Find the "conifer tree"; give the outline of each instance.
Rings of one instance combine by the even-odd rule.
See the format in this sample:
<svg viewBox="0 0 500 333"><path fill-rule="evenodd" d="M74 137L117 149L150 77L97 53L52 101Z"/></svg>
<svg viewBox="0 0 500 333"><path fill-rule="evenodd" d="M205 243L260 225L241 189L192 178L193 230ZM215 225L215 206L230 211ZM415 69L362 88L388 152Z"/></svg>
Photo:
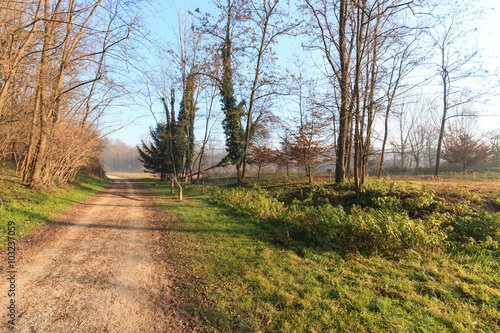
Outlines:
<svg viewBox="0 0 500 333"><path fill-rule="evenodd" d="M167 175L175 171L173 162L172 161L172 155L170 150L171 138L168 132L167 124L163 123L158 123L156 128L150 127L151 142L149 143L142 141L141 147L137 146L137 149L139 153L139 160L143 165L146 172L155 174L159 174L161 179L164 180Z"/></svg>

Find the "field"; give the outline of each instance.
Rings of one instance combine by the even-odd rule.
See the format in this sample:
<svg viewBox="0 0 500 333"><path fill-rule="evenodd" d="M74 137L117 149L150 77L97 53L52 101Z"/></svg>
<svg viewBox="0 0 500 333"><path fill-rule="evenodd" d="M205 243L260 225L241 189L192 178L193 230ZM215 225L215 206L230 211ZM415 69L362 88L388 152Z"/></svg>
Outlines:
<svg viewBox="0 0 500 333"><path fill-rule="evenodd" d="M452 176L437 180L422 178L369 180L364 192L356 196L349 182L341 186L330 185L326 178L311 186L301 178L271 177L258 181L254 178L246 187L222 186L208 187L204 195L199 185L185 185L185 200L179 202L170 194L170 184L151 186L173 227L166 235L173 264L178 268L175 283L187 301L186 310L196 316L199 327L211 331L366 332L499 332L500 304L500 177L493 173L480 175ZM153 179L143 179L144 184L153 185ZM218 180L219 184L231 182Z"/></svg>

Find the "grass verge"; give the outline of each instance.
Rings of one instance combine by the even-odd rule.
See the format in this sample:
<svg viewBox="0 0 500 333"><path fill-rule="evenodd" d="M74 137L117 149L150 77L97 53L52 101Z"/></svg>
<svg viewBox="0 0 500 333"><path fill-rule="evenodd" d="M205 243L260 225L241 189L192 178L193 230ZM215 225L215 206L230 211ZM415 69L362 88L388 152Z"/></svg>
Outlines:
<svg viewBox="0 0 500 333"><path fill-rule="evenodd" d="M7 228L9 221L14 222L16 233L15 237L18 238L28 233L37 226L52 220L71 207L82 202L88 197L103 189L109 184L109 180L105 178L101 184L98 177L86 175L78 176L77 181L60 187L56 187L39 191L30 189L22 185L19 177L15 175L15 170L7 166L0 166L0 249L5 246L7 237Z"/></svg>
<svg viewBox="0 0 500 333"><path fill-rule="evenodd" d="M160 206L178 216L177 228L168 234L168 242L175 245L178 250L172 259L178 270L176 279L193 314L198 316L198 323L204 330L219 332L276 332L498 332L500 328L500 262L498 257L488 252L474 254L436 251L423 254L410 251L396 257L387 257L306 247L299 251L280 246L266 228L252 216L240 216L228 209L212 206L205 197L197 192L199 188L187 185L184 193L186 200L179 202L170 193L170 185L153 186ZM143 180L149 186L154 180Z"/></svg>

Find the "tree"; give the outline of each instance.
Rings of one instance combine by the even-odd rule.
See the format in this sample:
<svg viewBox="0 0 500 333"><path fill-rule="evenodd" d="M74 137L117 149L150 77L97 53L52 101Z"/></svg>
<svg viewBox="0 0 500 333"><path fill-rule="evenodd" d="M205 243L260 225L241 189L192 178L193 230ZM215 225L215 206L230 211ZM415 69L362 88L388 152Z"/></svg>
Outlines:
<svg viewBox="0 0 500 333"><path fill-rule="evenodd" d="M159 174L161 179L164 180L166 176L175 172L175 167L170 149L170 142L169 130L166 123L158 123L155 128L151 127L150 130L151 142L147 143L142 140L141 147L137 146L137 148L139 155L139 160L143 165L146 172L155 174Z"/></svg>
<svg viewBox="0 0 500 333"><path fill-rule="evenodd" d="M244 101L237 104L235 96L233 84L232 51L232 36L231 32L234 16L238 15L235 13L236 1L228 0L226 11L225 35L221 51L222 67L222 78L220 83L221 107L225 117L222 123L226 139L227 156L221 161L221 165L232 163L236 167L238 182L240 185L243 181L242 170L241 170L245 154L245 137L242 122Z"/></svg>
<svg viewBox="0 0 500 333"><path fill-rule="evenodd" d="M462 170L464 174L468 166L484 162L493 155L493 150L480 139L475 139L471 134L458 131L456 131L449 134L444 142L444 148L442 152L442 158L451 163L460 163L463 169Z"/></svg>
<svg viewBox="0 0 500 333"><path fill-rule="evenodd" d="M249 154L247 163L250 165L256 165L258 172L258 179L260 179L261 170L264 165L269 164L274 162L275 152L271 149L263 145L259 146L255 146L251 149Z"/></svg>
<svg viewBox="0 0 500 333"><path fill-rule="evenodd" d="M494 155L494 160L497 165L500 163L500 129L496 129L498 130L489 131L486 135L491 143Z"/></svg>
<svg viewBox="0 0 500 333"><path fill-rule="evenodd" d="M434 176L438 178L440 171L440 162L443 142L445 134L446 124L450 117L449 112L456 107L470 102L477 97L470 93L469 89L464 89L460 82L479 74L479 69L474 66L474 62L478 55L477 50L468 51L464 44L470 40L472 28L470 24L474 18L478 16L478 12L474 8L472 2L468 1L460 4L455 1L451 1L445 4L441 9L443 13L439 19L439 23L429 30L434 46L438 53L436 63L436 70L442 85L442 114L436 154L436 158ZM461 98L455 98L456 102L452 101L452 96L461 95Z"/></svg>
<svg viewBox="0 0 500 333"><path fill-rule="evenodd" d="M338 100L338 138L336 142L336 161L335 180L338 184L344 181L349 171L351 153L354 148L354 157L353 161L355 188L358 193L364 183L371 147L373 125L377 114L381 108L381 98L377 98L381 85L381 68L383 63L391 63L386 60L391 49L401 50L401 43L395 42L401 40L408 28L404 21L405 11L416 5L414 1L386 0L375 1L361 0L341 0L337 1L317 0L306 0L303 8L310 18L309 25L312 37L309 48L320 51L325 61L326 76L332 87L333 94ZM394 92L399 84L391 84L392 88L388 89L390 99L394 96ZM399 65L400 61L393 61L394 66Z"/></svg>
<svg viewBox="0 0 500 333"><path fill-rule="evenodd" d="M22 12L26 11L29 4L21 2L14 2L2 3L3 8L1 14L4 16L2 24L2 33L6 32L7 38L0 43L2 46L7 45L7 49L2 51L1 66L0 73L3 85L0 90L0 125L2 122L3 110L7 99L10 86L14 80L19 68L23 63L22 61L30 47L36 34L45 0L39 0L34 14L32 20L25 22L24 27L16 26L11 27L10 22L20 22L17 20L22 20ZM30 28L28 32L24 33L26 28Z"/></svg>
<svg viewBox="0 0 500 333"><path fill-rule="evenodd" d="M397 50L389 57L387 66L383 65L382 70L385 76L384 103L385 103L384 128L384 133L383 137L379 163L377 173L379 179L382 175L385 156L385 150L388 139L389 129L389 119L399 91L404 87L403 78L408 76L422 59L412 59L412 52L417 49L415 39L405 43L404 39L398 41L402 45L402 50ZM410 88L406 87L406 89L402 89L407 91Z"/></svg>
<svg viewBox="0 0 500 333"><path fill-rule="evenodd" d="M239 183L244 182L247 159L250 150L255 141L255 135L263 133L262 128L273 118L270 109L270 96L276 95L278 82L275 76L275 68L274 63L276 59L272 47L281 35L288 34L297 26L298 22L290 23L282 5L286 1L274 0L214 0L219 16L216 20L211 14L207 13L201 18L198 27L203 33L213 36L221 43L222 75L220 80L222 103L225 116L223 122L228 156L223 160L221 165L228 163L235 164ZM244 102L236 103L234 83L238 84L237 95L244 96ZM242 143L240 139L240 126L244 127ZM240 156L241 144L243 151L243 157ZM237 73L239 80L233 80Z"/></svg>
<svg viewBox="0 0 500 333"><path fill-rule="evenodd" d="M88 163L93 164L100 159L100 152L103 146L98 120L114 99L122 95L125 89L111 79L113 68L108 61L109 57L128 37L135 18L129 15L125 17L124 12L135 8L136 2L113 1L38 0L34 1L0 1L0 91L0 134L0 148L9 147L24 182L34 188L70 180Z"/></svg>
<svg viewBox="0 0 500 333"><path fill-rule="evenodd" d="M193 161L194 151L194 125L195 115L197 108L194 94L196 89L195 76L190 73L187 77L185 85L183 89L183 97L181 101L178 116L178 120L176 125L175 138L176 149L175 150L176 154L177 170L179 170L183 176L191 174L191 166Z"/></svg>
<svg viewBox="0 0 500 333"><path fill-rule="evenodd" d="M316 33L317 39L315 45L323 54L334 76L335 88L339 90L340 101L339 106L339 123L336 153L336 164L335 179L338 184L345 180L347 173L347 168L349 141L349 134L351 131L352 111L350 93L350 85L351 81L350 74L350 61L351 55L354 45L349 43L349 9L351 0L341 0L338 2L331 3L325 0L314 1L312 0L306 0L305 10L312 15L312 20L311 24ZM333 22L330 22L330 18L335 18Z"/></svg>
<svg viewBox="0 0 500 333"><path fill-rule="evenodd" d="M332 161L332 153L333 149L322 137L326 125L320 118L318 114L312 112L312 117L309 119L305 119L303 125L298 127L296 131L292 132L288 147L290 158L296 165L305 169L309 183L312 183L314 170L319 164Z"/></svg>
<svg viewBox="0 0 500 333"><path fill-rule="evenodd" d="M279 6L280 0L248 0L249 21L254 23L249 31L252 35L248 49L252 49L256 50L255 55L250 54L250 59L254 59L252 83L248 100L248 106L246 114L246 127L245 132L244 155L242 167L242 177L243 181L245 177L246 160L250 147L254 130L262 119L266 108L261 106L261 111L254 120L255 107L258 100L268 95L273 92L268 91L263 93L264 88L273 85L269 78L272 69L268 68L267 78L263 72L265 60L273 60L273 54L271 46L277 42L278 37L290 33L299 23L286 23L286 15Z"/></svg>
<svg viewBox="0 0 500 333"><path fill-rule="evenodd" d="M399 155L400 164L400 168L406 172L410 168L413 161L412 156L413 156L417 163L417 168L420 161L420 156L423 146L423 139L422 134L426 132L421 131L424 127L420 126L423 122L428 122L429 119L422 120L425 116L424 111L426 110L424 105L422 105L418 102L413 102L403 101L394 112L397 120L397 128L390 143L394 151L394 156ZM428 123L425 126L429 127ZM408 156L411 159L407 160Z"/></svg>
<svg viewBox="0 0 500 333"><path fill-rule="evenodd" d="M280 149L276 150L274 154L274 160L279 168L285 168L287 176L289 176L290 167L292 163L291 157L290 146L290 130L287 128L285 128L284 134L280 136Z"/></svg>
<svg viewBox="0 0 500 333"><path fill-rule="evenodd" d="M217 91L217 82L211 76L208 81L205 99L206 100L205 117L206 118L205 125L205 129L204 136L200 150L198 158L198 171L196 180L192 181L195 183L199 180L201 175L203 171L210 170L213 166L209 166L206 170L202 170L204 167L205 153L207 144L210 137L216 122L212 120L212 115L215 101L218 94ZM214 62L216 65L217 63L215 60ZM218 118L216 115L214 118Z"/></svg>

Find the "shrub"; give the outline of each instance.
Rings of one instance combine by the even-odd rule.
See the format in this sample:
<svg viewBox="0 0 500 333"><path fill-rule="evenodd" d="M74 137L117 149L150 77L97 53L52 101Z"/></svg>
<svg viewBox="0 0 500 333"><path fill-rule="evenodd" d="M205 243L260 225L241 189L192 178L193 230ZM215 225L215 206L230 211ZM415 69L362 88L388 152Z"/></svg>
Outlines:
<svg viewBox="0 0 500 333"><path fill-rule="evenodd" d="M377 209L369 208L363 209L358 206L354 206L349 214L342 219L337 220L330 232L332 243L338 244L339 247L349 251L357 251L369 253L393 254L410 250L420 251L430 248L440 246L446 235L438 228L441 221L437 219L425 221L420 219L412 219L404 212L397 212L385 209Z"/></svg>
<svg viewBox="0 0 500 333"><path fill-rule="evenodd" d="M318 246L349 251L358 251L370 253L392 254L409 250L419 251L440 246L446 236L439 226L443 221L442 217L437 215L426 220L410 218L406 211L396 211L386 208L377 209L355 205L347 212L341 205L334 206L330 204L317 204L321 195L326 195L326 190L318 185L311 190L304 200L294 199L290 205L286 206L262 190L254 190L232 189L215 191L211 197L211 201L219 206L227 208L237 215L255 217L257 222L263 222L277 240L284 232L291 240L307 246ZM427 201L417 201L416 205L422 206Z"/></svg>
<svg viewBox="0 0 500 333"><path fill-rule="evenodd" d="M280 217L284 209L284 204L271 196L266 192L262 190L248 190L233 188L234 189L220 190L215 190L210 197L211 202L221 207L227 208L231 210L235 213L242 216L253 216L262 219L276 219Z"/></svg>
<svg viewBox="0 0 500 333"><path fill-rule="evenodd" d="M475 215L458 216L450 220L446 225L449 230L449 240L455 249L465 249L469 251L496 250L499 248L500 238L500 214L483 213Z"/></svg>

